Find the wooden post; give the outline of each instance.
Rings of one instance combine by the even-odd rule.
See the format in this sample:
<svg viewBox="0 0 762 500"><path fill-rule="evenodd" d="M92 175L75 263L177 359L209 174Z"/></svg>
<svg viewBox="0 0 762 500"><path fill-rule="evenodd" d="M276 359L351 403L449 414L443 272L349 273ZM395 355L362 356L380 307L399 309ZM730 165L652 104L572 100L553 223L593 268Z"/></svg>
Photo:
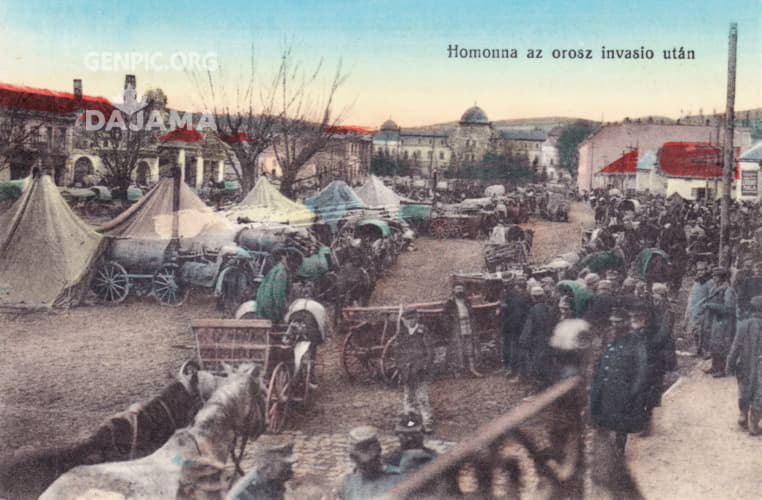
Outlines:
<svg viewBox="0 0 762 500"><path fill-rule="evenodd" d="M722 182L723 192L721 206L719 266L730 267L729 227L730 192L735 170L734 153L734 112L736 65L737 23L731 23L729 38L728 61L727 96L725 122L725 133L723 145L723 178Z"/></svg>

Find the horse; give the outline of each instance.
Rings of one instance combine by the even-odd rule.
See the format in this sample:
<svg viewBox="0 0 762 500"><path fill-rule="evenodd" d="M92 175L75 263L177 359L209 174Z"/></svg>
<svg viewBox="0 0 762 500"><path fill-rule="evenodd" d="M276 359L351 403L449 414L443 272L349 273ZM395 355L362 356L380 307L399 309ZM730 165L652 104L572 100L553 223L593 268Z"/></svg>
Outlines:
<svg viewBox="0 0 762 500"><path fill-rule="evenodd" d="M208 387L210 372L200 372L194 361L184 363L174 381L162 390L160 394L148 401L134 405L125 411L110 417L91 435L81 441L61 447L42 449L7 458L0 463L0 497L17 499L36 498L58 477L76 466L103 463L145 456L153 452L166 442L176 429L188 425L203 403L203 394L199 387L199 377L203 378Z"/></svg>
<svg viewBox="0 0 762 500"><path fill-rule="evenodd" d="M95 495L132 499L181 498L210 499L221 498L228 486L222 477L228 455L232 455L237 438L256 438L265 431L264 395L265 390L260 367L250 364L239 366L213 394L196 416L191 426L176 431L166 444L149 456L135 460L76 467L60 477L40 496L41 500L85 497Z"/></svg>

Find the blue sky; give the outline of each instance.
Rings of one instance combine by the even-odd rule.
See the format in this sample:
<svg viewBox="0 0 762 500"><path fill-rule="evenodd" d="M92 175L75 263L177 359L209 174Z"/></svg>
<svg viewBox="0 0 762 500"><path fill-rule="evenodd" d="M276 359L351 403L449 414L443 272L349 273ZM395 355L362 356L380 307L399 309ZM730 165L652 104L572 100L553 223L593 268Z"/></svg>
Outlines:
<svg viewBox="0 0 762 500"><path fill-rule="evenodd" d="M677 117L681 112L724 110L729 22L739 24L737 108L762 107L762 0L678 2L550 1L421 1L223 2L216 4L201 1L156 3L140 0L121 2L80 1L62 2L0 0L0 81L69 91L72 78L83 78L86 93L111 97L119 94L125 70L86 64L87 54L160 54L164 62L177 53L215 54L227 81L235 81L234 74L246 74L253 48L258 81L264 82L277 64L283 45L292 44L297 59L309 68L322 59L328 74L340 60L350 76L339 95L347 122L375 127L390 116L403 126L456 120L464 109L476 102L494 119L560 115L612 120L655 113ZM136 69L140 90L161 86L169 96L171 106L203 108L199 90L185 71L174 69L159 71L139 64ZM448 44L469 48L517 48L519 59L448 59ZM600 60L601 45L616 49L647 47L656 52L653 61ZM554 49L592 49L594 60L553 60ZM681 46L696 51L695 61L664 61L661 50ZM526 60L527 49L543 48L543 60Z"/></svg>

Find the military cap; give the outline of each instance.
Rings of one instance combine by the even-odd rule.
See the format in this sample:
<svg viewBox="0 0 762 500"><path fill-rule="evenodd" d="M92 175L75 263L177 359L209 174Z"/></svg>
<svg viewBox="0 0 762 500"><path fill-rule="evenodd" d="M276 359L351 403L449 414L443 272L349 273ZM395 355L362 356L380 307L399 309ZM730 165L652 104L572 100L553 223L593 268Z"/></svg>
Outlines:
<svg viewBox="0 0 762 500"><path fill-rule="evenodd" d="M545 295L545 292L542 287L538 286L533 286L530 291L530 295L533 296L540 296Z"/></svg>
<svg viewBox="0 0 762 500"><path fill-rule="evenodd" d="M378 430L376 427L368 425L365 425L357 427L350 430L349 435L350 446L357 446L369 443L374 441L378 441Z"/></svg>
<svg viewBox="0 0 762 500"><path fill-rule="evenodd" d="M409 309L404 309L402 313L402 317L406 317L408 318L413 317L417 317L418 313L417 309L413 308L407 308Z"/></svg>
<svg viewBox="0 0 762 500"><path fill-rule="evenodd" d="M274 443L272 444L263 444L259 445L255 448L253 453L255 458L262 460L271 461L278 460L291 463L297 462L293 455L293 443Z"/></svg>
<svg viewBox="0 0 762 500"><path fill-rule="evenodd" d="M606 280L602 280L597 283L597 290L601 290L606 289L610 290L611 289L613 285L611 281L607 279Z"/></svg>
<svg viewBox="0 0 762 500"><path fill-rule="evenodd" d="M712 269L712 274L715 275L725 276L725 277L729 275L728 270L720 266L717 266Z"/></svg>
<svg viewBox="0 0 762 500"><path fill-rule="evenodd" d="M598 274L594 273L590 273L586 275L584 279L586 284L589 285L593 285L599 282L600 278Z"/></svg>
<svg viewBox="0 0 762 500"><path fill-rule="evenodd" d="M619 271L618 271L614 269L611 269L607 270L605 275L607 280L618 279L619 279L620 275Z"/></svg>

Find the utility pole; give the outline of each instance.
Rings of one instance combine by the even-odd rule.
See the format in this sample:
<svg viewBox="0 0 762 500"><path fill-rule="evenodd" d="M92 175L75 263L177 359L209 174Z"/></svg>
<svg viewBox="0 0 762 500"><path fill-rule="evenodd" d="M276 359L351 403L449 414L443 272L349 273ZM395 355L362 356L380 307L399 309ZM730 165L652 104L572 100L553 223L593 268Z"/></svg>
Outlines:
<svg viewBox="0 0 762 500"><path fill-rule="evenodd" d="M730 267L729 226L730 192L735 170L734 137L734 112L736 69L737 23L731 23L729 37L728 62L727 93L725 120L725 130L723 146L723 173L722 184L723 192L721 206L719 255L719 266Z"/></svg>

